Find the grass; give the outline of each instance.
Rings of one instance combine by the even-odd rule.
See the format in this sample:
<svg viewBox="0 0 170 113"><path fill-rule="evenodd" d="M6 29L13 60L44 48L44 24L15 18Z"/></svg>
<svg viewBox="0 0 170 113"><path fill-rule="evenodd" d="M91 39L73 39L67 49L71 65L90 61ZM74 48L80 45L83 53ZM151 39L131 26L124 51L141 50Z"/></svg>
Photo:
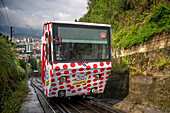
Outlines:
<svg viewBox="0 0 170 113"><path fill-rule="evenodd" d="M1 106L2 108L2 113L10 113L19 112L19 110L23 100L25 97L27 93L26 80L26 79L22 81L21 82L19 85L19 89L17 91L13 92L12 93L10 97L7 98L9 99L6 99L3 106ZM5 98L4 96L3 98Z"/></svg>
<svg viewBox="0 0 170 113"><path fill-rule="evenodd" d="M132 47L131 46L139 43L143 43L148 40L149 40L149 37L153 36L155 34L161 33L165 30L166 30L170 29L170 9L168 7L161 5L159 7L155 8L151 14L150 13L150 16L148 12L143 12L142 17L136 19L136 21L138 21L140 22L138 23L134 23L130 26L128 28L122 29L122 28L113 34L112 45L113 46L121 47L126 48ZM143 21L141 26L141 22L139 21L142 21ZM146 17L149 15L149 18ZM143 20L140 20L141 19Z"/></svg>
<svg viewBox="0 0 170 113"><path fill-rule="evenodd" d="M128 70L130 66L128 62L125 58L121 58L121 60L119 61L115 61L117 60L113 61L112 66L111 72L114 73L122 73L122 74L127 71L128 71Z"/></svg>

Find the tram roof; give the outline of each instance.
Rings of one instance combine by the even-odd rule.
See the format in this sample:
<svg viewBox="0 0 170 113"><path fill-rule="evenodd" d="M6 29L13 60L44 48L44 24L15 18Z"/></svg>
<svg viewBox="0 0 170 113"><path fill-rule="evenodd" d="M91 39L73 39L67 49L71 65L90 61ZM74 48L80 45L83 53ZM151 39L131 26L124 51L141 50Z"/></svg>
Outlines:
<svg viewBox="0 0 170 113"><path fill-rule="evenodd" d="M43 24L52 23L56 23L65 24L69 24L82 25L96 26L107 27L111 27L111 25L107 24L103 24L93 23L79 22L63 21L49 21Z"/></svg>

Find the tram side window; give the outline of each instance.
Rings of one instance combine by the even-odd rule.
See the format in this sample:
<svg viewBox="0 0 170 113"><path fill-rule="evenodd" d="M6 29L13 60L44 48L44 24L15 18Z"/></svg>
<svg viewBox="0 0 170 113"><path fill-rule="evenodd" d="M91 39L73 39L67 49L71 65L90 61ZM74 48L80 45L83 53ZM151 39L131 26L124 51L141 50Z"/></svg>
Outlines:
<svg viewBox="0 0 170 113"><path fill-rule="evenodd" d="M51 32L49 30L49 63L53 62L51 60Z"/></svg>

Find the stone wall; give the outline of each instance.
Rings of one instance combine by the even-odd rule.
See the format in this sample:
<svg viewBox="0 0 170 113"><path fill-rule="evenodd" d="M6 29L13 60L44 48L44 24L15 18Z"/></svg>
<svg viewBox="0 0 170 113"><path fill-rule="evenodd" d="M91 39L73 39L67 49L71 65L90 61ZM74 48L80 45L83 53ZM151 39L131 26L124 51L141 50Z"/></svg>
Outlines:
<svg viewBox="0 0 170 113"><path fill-rule="evenodd" d="M118 58L119 60L124 59L129 63L129 75L124 75L112 73L110 77L106 86L105 92L105 96L110 97L116 99L121 99L126 97L126 100L130 101L135 104L138 104L146 106L155 106L161 110L170 111L170 38L169 31L166 31L159 35L160 34L158 34L154 36L148 41L142 44L139 44L132 47L128 49L122 49L119 55L117 56L122 56ZM112 64L116 63L114 59ZM116 54L111 54L114 55Z"/></svg>
<svg viewBox="0 0 170 113"><path fill-rule="evenodd" d="M164 48L147 52L143 53L139 53L124 57L128 60L128 61L130 64L130 76L149 76L158 77L169 76L170 74L170 46L165 48Z"/></svg>
<svg viewBox="0 0 170 113"><path fill-rule="evenodd" d="M127 72L123 73L113 73L110 75L105 88L104 92L103 97L112 98L117 100L121 100L123 99L128 95L129 91L129 73Z"/></svg>
<svg viewBox="0 0 170 113"><path fill-rule="evenodd" d="M140 44L130 48L130 49L125 50L124 54L126 59L130 64L129 93L127 97L127 99L136 104L138 104L146 106L153 106L162 110L166 110L170 111L170 37L169 32L165 32L161 35L153 37L147 42L143 44Z"/></svg>
<svg viewBox="0 0 170 113"><path fill-rule="evenodd" d="M163 33L159 35L160 34L155 34L155 36L151 37L149 41L139 44L136 45L131 47L132 48L125 49L120 50L123 51L124 55L124 56L131 55L135 54L148 52L161 49L166 48L170 46L170 33L169 33L170 31L164 31Z"/></svg>
<svg viewBox="0 0 170 113"><path fill-rule="evenodd" d="M129 81L129 95L127 96L127 100L131 101L135 104L139 104L145 106L158 108L162 110L170 111L170 77L141 77L137 76L139 77L131 77Z"/></svg>

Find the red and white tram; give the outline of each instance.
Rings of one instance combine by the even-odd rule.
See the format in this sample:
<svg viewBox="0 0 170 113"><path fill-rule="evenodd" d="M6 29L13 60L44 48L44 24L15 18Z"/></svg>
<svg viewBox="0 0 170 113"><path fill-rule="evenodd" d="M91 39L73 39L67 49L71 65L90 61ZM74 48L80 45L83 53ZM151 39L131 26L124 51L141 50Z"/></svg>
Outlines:
<svg viewBox="0 0 170 113"><path fill-rule="evenodd" d="M70 96L83 95L98 94L103 93L108 77L110 73L111 65L111 26L104 24L87 23L79 22L69 22L52 21L44 23L43 29L44 35L42 38L41 53L41 73L42 81L44 92L48 97L66 97Z"/></svg>

